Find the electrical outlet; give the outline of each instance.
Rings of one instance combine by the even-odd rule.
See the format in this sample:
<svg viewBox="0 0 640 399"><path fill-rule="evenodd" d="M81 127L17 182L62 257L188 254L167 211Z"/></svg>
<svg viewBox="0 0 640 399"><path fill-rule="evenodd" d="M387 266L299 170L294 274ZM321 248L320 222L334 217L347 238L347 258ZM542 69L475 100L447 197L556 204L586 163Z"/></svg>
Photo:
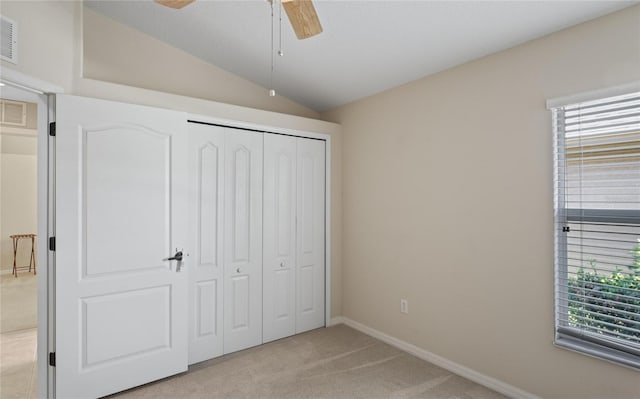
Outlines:
<svg viewBox="0 0 640 399"><path fill-rule="evenodd" d="M408 301L405 299L401 299L400 304L400 312L406 314L408 314Z"/></svg>

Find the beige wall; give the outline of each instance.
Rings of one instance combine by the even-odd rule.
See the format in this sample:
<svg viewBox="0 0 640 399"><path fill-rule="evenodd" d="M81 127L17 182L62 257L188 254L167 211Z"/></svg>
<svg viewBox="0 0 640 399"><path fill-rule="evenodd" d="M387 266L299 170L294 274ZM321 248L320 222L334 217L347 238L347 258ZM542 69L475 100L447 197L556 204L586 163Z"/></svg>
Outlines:
<svg viewBox="0 0 640 399"><path fill-rule="evenodd" d="M36 142L35 136L12 136L0 133L1 144L0 161L0 271L4 272L12 270L13 260L12 240L8 236L15 234L37 234L37 173ZM30 254L30 241L20 240L17 260L19 266L28 265Z"/></svg>
<svg viewBox="0 0 640 399"><path fill-rule="evenodd" d="M230 104L163 92L155 88L140 88L82 77L83 7L79 1L11 1L1 0L0 13L19 23L19 61L18 66L1 60L1 68L9 68L62 87L65 93L165 108L220 118L230 121L239 121L269 126L327 134L331 135L332 169L331 177L332 203L331 235L332 311L333 316L341 314L341 183L341 127L336 124L294 115L301 110L300 106L280 100L279 113L257 108L259 104ZM238 90L245 93L237 98L249 99L257 92L252 88L239 82L237 86L225 86L228 91ZM212 70L212 79L228 78L228 75ZM199 83L204 72L200 71L197 75ZM195 61L182 59L190 65ZM135 40L145 40L136 35ZM123 77L129 72L123 71ZM267 90L261 89L260 94Z"/></svg>
<svg viewBox="0 0 640 399"><path fill-rule="evenodd" d="M320 114L282 96L270 97L267 89L237 76L156 39L126 26L85 7L83 13L83 48L84 52L83 75L88 78L151 89L193 97L313 118L317 118Z"/></svg>
<svg viewBox="0 0 640 399"><path fill-rule="evenodd" d="M74 76L80 76L76 68L75 50L76 44L74 39L77 35L79 26L75 23L78 6L73 2L43 1L8 1L2 0L0 4L0 14L14 20L18 27L18 63L14 64L1 60L0 64L2 68L8 67L61 87L71 92Z"/></svg>
<svg viewBox="0 0 640 399"><path fill-rule="evenodd" d="M640 5L417 81L328 112L322 116L343 125L343 314L347 317L477 371L544 398L640 398L640 373L553 346L553 200L551 119L544 102L549 98L640 80ZM399 314L400 298L409 299L409 315Z"/></svg>

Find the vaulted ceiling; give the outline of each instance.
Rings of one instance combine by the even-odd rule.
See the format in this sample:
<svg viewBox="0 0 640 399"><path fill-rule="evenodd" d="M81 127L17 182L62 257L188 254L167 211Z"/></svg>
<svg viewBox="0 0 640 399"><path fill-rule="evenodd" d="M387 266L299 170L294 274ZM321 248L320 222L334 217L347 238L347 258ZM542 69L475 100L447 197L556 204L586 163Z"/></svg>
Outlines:
<svg viewBox="0 0 640 399"><path fill-rule="evenodd" d="M84 1L92 9L181 49L208 62L265 87L317 111L323 111L373 94L598 17L638 3L634 1L330 1L318 0L314 2L324 30L320 35L304 40L297 40L284 12L282 19L282 41L283 57L275 56L274 76L271 83L271 7L267 1L224 1L198 0L179 11L164 7L150 0L120 1L106 0ZM279 40L279 10L276 6L274 25L276 52Z"/></svg>

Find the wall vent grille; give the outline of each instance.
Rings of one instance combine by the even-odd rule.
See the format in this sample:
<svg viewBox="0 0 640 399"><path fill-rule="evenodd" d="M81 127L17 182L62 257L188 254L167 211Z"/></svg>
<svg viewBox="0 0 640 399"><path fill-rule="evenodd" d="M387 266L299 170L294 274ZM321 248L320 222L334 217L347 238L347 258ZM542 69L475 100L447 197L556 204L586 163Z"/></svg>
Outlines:
<svg viewBox="0 0 640 399"><path fill-rule="evenodd" d="M17 64L17 47L18 43L17 34L17 26L15 22L3 16L0 16L0 32L1 52L0 57L1 59L12 63Z"/></svg>
<svg viewBox="0 0 640 399"><path fill-rule="evenodd" d="M0 100L0 124L7 125L19 127L26 127L27 104L23 102L12 101L8 100Z"/></svg>

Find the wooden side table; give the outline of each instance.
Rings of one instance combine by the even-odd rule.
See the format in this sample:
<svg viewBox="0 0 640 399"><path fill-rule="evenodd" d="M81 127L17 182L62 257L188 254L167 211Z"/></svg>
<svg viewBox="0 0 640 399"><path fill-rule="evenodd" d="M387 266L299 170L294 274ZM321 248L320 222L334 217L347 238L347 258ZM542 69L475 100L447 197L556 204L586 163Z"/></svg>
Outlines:
<svg viewBox="0 0 640 399"><path fill-rule="evenodd" d="M28 268L28 271L31 272L31 268L33 267L34 276L36 273L36 265L34 248L36 235L34 234L20 234L16 235L9 235L13 243L13 273L16 278L17 276L17 270L24 270ZM25 239L31 239L31 248L30 261L28 266L18 266L16 265L18 246L19 240L24 238Z"/></svg>

